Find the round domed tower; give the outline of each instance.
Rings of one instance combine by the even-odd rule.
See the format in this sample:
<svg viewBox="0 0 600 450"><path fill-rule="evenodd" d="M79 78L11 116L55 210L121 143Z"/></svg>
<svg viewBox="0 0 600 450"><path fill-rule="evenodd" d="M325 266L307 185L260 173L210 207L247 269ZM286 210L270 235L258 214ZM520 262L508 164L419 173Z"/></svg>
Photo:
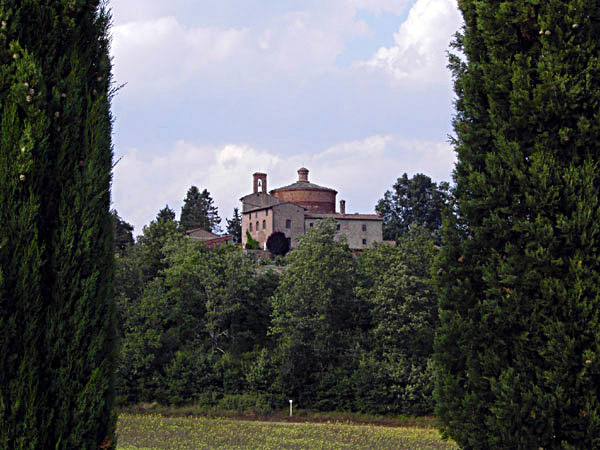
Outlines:
<svg viewBox="0 0 600 450"><path fill-rule="evenodd" d="M335 213L336 199L337 192L333 189L316 185L308 181L308 169L303 167L298 170L298 181L290 185L275 189L270 191L270 195L274 195L282 201L295 203L307 209L308 212L315 213Z"/></svg>

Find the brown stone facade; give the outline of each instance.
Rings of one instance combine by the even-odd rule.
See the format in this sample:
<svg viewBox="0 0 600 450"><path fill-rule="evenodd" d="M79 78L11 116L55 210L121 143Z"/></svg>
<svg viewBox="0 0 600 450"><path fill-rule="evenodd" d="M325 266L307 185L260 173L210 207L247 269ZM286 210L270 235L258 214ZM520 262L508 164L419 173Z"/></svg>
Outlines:
<svg viewBox="0 0 600 450"><path fill-rule="evenodd" d="M338 236L344 236L350 248L355 249L372 248L374 243L383 241L382 231L383 219L376 215L350 214L306 214L305 219L305 229L317 226L320 221L326 218L331 218L335 219L338 225Z"/></svg>
<svg viewBox="0 0 600 450"><path fill-rule="evenodd" d="M284 232L287 237L291 239L291 247L297 246L297 238L304 234L304 209L292 203L282 203L270 207L254 210L242 214L242 243L245 248L247 241L246 231L248 231L254 240L258 241L261 249L266 249L266 241L273 232L278 231Z"/></svg>
<svg viewBox="0 0 600 450"><path fill-rule="evenodd" d="M336 191L302 190L298 190L277 190L273 191L274 195L282 201L287 202L291 202L305 207L308 211L318 213L334 213L336 204Z"/></svg>
<svg viewBox="0 0 600 450"><path fill-rule="evenodd" d="M233 243L233 235L226 235L222 236L216 235L206 230L199 228L195 229L189 230L185 233L191 238L199 241L206 245L209 249L213 250L218 248L223 245Z"/></svg>
<svg viewBox="0 0 600 450"><path fill-rule="evenodd" d="M273 212L271 207L261 209L257 209L253 211L243 213L242 218L242 243L245 248L247 241L246 231L249 231L252 238L258 241L261 249L264 249L266 241L273 231Z"/></svg>
<svg viewBox="0 0 600 450"><path fill-rule="evenodd" d="M291 238L291 248L296 248L298 244L298 237L302 236L305 232L304 223L304 218L305 212L304 208L292 203L283 203L274 207L274 231L280 231L285 233L286 237Z"/></svg>

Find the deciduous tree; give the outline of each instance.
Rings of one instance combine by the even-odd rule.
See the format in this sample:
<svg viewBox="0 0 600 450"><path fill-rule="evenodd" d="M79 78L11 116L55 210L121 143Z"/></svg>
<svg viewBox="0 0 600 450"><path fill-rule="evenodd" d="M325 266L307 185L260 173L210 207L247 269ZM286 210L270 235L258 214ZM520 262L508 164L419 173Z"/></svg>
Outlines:
<svg viewBox="0 0 600 450"><path fill-rule="evenodd" d="M393 190L386 191L383 198L379 200L376 209L383 218L383 239L388 240L395 240L404 235L414 226L422 226L434 233L438 232L442 224L442 213L447 204L449 187L448 183L442 182L438 184L432 181L430 177L419 173L409 179L406 173L399 178L393 186Z"/></svg>
<svg viewBox="0 0 600 450"><path fill-rule="evenodd" d="M301 238L298 248L286 255L287 266L273 299L272 332L277 339L281 386L284 392L295 397L304 405L318 406L326 409L335 407L335 403L346 394L340 386L345 355L353 345L357 304L353 291L356 268L351 252L346 243L335 240L336 226L334 221L326 220Z"/></svg>
<svg viewBox="0 0 600 450"><path fill-rule="evenodd" d="M370 318L368 346L372 360L365 359L359 370L378 371L380 379L362 387L357 396L363 400L362 406L366 411L383 413L388 412L411 414L430 414L433 410L433 352L434 334L439 322L437 298L432 281L431 268L436 251L429 229L416 226L398 240L398 246L380 245L366 250L359 258L360 281L356 289L359 297L368 307Z"/></svg>
<svg viewBox="0 0 600 450"><path fill-rule="evenodd" d="M284 256L290 249L290 242L283 232L274 232L268 237L266 244L268 250L274 255L279 255Z"/></svg>

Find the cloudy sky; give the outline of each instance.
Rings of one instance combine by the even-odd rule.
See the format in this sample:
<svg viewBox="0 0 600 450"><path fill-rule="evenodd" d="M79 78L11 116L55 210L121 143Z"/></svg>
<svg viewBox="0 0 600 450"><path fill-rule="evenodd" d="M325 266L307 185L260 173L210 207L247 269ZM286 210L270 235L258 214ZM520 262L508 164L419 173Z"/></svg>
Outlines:
<svg viewBox="0 0 600 450"><path fill-rule="evenodd" d="M338 189L338 199L345 199L350 212L372 213L377 201L402 173L425 173L437 181L450 180L455 157L447 138L451 131L453 93L445 56L452 34L460 27L461 19L454 0L110 0L113 15L112 48L115 83L125 85L113 101L115 158L120 160L114 169L113 206L125 220L134 225L136 236L166 203L179 215L184 196L191 185L209 190L225 223L242 196L252 191L252 172L267 172L269 189L296 181L298 167L307 166L311 182Z"/></svg>

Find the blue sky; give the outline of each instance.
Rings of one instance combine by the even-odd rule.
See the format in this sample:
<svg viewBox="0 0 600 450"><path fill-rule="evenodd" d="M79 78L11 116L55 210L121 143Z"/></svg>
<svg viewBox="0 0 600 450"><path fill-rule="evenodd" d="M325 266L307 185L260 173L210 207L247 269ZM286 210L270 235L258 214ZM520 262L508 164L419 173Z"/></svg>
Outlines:
<svg viewBox="0 0 600 450"><path fill-rule="evenodd" d="M252 172L267 171L269 188L290 184L297 179L296 170L303 165L310 169L309 181L337 189L339 199L346 199L348 211L371 213L378 200L401 174L422 172L439 181L450 179L455 157L447 138L451 131L453 93L445 56L451 36L462 24L454 0L229 0L207 1L177 0L112 0L113 23L112 36L113 75L117 84L127 83L113 100L115 158L120 159L113 173L113 206L125 220L133 224L137 235L166 203L179 214L186 191L192 184L210 191L224 221L252 187Z"/></svg>

